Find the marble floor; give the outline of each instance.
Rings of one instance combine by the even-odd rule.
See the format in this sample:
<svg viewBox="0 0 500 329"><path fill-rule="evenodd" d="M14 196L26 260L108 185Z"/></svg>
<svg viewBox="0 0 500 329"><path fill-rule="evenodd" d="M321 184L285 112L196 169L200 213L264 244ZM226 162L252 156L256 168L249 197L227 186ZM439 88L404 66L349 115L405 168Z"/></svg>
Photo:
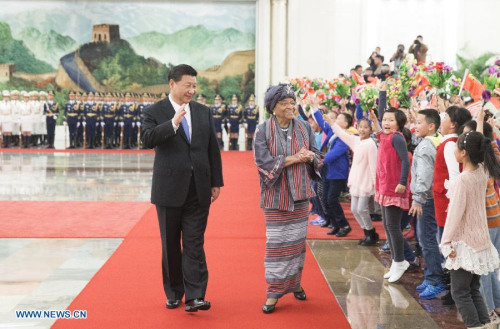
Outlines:
<svg viewBox="0 0 500 329"><path fill-rule="evenodd" d="M108 239L92 238L51 239L37 238L0 238L0 328L49 328L55 319L16 319L15 310L61 310L65 309L122 242L121 238ZM464 328L454 306L443 308L439 300L425 302L419 301L414 289L422 280L422 272L406 274L400 284L387 285L381 278L389 261L388 254L381 254L376 247L359 247L356 241L310 240L309 245L331 289L353 328L424 328ZM124 153L104 154L79 153L0 153L0 201L149 201L154 154L128 154Z"/></svg>

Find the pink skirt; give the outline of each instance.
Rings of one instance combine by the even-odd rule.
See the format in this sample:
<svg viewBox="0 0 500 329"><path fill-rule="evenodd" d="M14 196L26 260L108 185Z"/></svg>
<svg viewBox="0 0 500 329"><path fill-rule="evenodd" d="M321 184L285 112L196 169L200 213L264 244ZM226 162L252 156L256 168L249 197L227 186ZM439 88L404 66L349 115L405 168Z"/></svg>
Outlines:
<svg viewBox="0 0 500 329"><path fill-rule="evenodd" d="M388 196L380 194L376 190L375 195L375 201L381 205L386 207L391 206L395 206L399 207L403 210L409 210L409 199L410 198L406 197Z"/></svg>

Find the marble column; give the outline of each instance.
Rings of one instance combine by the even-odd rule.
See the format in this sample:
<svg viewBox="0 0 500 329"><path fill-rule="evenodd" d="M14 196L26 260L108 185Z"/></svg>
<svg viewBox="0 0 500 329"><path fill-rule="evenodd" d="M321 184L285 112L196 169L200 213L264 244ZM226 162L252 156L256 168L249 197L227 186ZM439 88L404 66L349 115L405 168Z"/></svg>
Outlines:
<svg viewBox="0 0 500 329"><path fill-rule="evenodd" d="M288 44L287 39L287 0L272 0L272 16L271 25L272 29L271 34L271 83L276 84L284 80L287 73L287 48Z"/></svg>
<svg viewBox="0 0 500 329"><path fill-rule="evenodd" d="M264 97L267 89L271 83L271 0L256 0L256 39L255 84L256 103L259 107L260 111L260 121L265 120Z"/></svg>

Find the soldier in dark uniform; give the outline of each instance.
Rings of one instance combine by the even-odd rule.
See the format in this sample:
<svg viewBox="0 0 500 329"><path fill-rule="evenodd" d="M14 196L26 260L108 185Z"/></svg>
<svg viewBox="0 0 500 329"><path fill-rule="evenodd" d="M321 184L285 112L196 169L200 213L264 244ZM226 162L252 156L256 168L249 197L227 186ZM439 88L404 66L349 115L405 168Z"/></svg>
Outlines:
<svg viewBox="0 0 500 329"><path fill-rule="evenodd" d="M244 126L246 131L247 145L247 150L252 150L252 146L253 138L256 127L258 120L259 111L258 106L255 106L255 97L252 93L249 98L248 103L248 107L244 111Z"/></svg>
<svg viewBox="0 0 500 329"><path fill-rule="evenodd" d="M103 99L103 94L96 92L95 95L95 102L97 106L97 111L98 115L96 121L97 119L95 138L95 146L100 149L103 145L102 146L103 135L104 125L102 113Z"/></svg>
<svg viewBox="0 0 500 329"><path fill-rule="evenodd" d="M122 132L121 132L123 125L122 119L120 115L120 110L122 102L121 95L120 93L115 93L113 98L115 107L115 117L114 128L113 147L115 148L119 148L121 139Z"/></svg>
<svg viewBox="0 0 500 329"><path fill-rule="evenodd" d="M147 93L143 93L141 96L140 101L137 105L136 109L136 113L135 122L137 129L134 139L137 137L137 143L140 143L140 134L141 124L143 117L143 113L144 109L148 106L148 97L149 97Z"/></svg>
<svg viewBox="0 0 500 329"><path fill-rule="evenodd" d="M84 118L84 102L81 100L86 98L86 93L82 93L76 92L75 97L75 101L77 105L78 120L77 123L77 135L75 145L78 148L83 146L83 129L86 124Z"/></svg>
<svg viewBox="0 0 500 329"><path fill-rule="evenodd" d="M69 102L65 105L64 110L64 117L69 129L69 137L70 145L71 146L67 147L72 149L76 147L77 132L78 128L79 118L79 104L75 100L75 93L71 91L69 94Z"/></svg>
<svg viewBox="0 0 500 329"><path fill-rule="evenodd" d="M48 102L44 104L44 115L46 116L47 138L48 145L47 148L54 149L55 132L56 122L57 118L59 114L59 104L54 102L54 95L52 91L48 91Z"/></svg>
<svg viewBox="0 0 500 329"><path fill-rule="evenodd" d="M210 107L212 114L218 143L220 150L223 150L224 148L222 136L222 129L224 125L224 121L226 109L225 105L222 102L220 95L216 95L214 101L214 106Z"/></svg>
<svg viewBox="0 0 500 329"><path fill-rule="evenodd" d="M201 104L203 105L207 105L206 102L207 96L203 94L198 94L196 101Z"/></svg>
<svg viewBox="0 0 500 329"><path fill-rule="evenodd" d="M236 95L232 95L232 103L227 109L228 126L230 131L230 150L239 150L238 141L239 132L240 124L242 123L243 113L242 106L238 104L238 99Z"/></svg>
<svg viewBox="0 0 500 329"><path fill-rule="evenodd" d="M127 92L125 96L125 102L120 108L120 117L122 118L123 126L123 134L124 142L123 149L131 149L131 142L133 129L133 124L135 116L135 111L134 104L131 100L131 94Z"/></svg>
<svg viewBox="0 0 500 329"><path fill-rule="evenodd" d="M105 101L102 106L102 110L101 114L103 118L104 128L103 126L105 138L105 149L113 149L113 132L115 125L115 114L116 104L111 102L111 94L107 93L105 97Z"/></svg>
<svg viewBox="0 0 500 329"><path fill-rule="evenodd" d="M87 100L84 105L83 115L86 125L86 148L91 149L95 148L95 143L96 129L97 119L99 115L98 111L97 106L94 99L94 94L90 91L87 98Z"/></svg>

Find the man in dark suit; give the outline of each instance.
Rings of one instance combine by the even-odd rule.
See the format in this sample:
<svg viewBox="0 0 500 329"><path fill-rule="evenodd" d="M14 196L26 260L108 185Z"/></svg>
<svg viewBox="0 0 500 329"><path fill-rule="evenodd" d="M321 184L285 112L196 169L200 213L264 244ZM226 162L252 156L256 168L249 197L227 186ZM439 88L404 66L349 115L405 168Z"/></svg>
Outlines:
<svg viewBox="0 0 500 329"><path fill-rule="evenodd" d="M146 147L155 149L155 156L152 185L151 202L156 205L162 243L162 269L164 289L167 297L166 308L178 308L185 293L185 310L191 312L210 309L210 302L204 300L208 278L208 274L203 245L210 204L218 198L223 183L221 157L215 133L211 111L207 107L191 100L196 93L196 80L197 72L191 66L183 64L170 69L169 76L170 95L145 109L142 124L141 141ZM182 251L180 244L182 234Z"/></svg>

